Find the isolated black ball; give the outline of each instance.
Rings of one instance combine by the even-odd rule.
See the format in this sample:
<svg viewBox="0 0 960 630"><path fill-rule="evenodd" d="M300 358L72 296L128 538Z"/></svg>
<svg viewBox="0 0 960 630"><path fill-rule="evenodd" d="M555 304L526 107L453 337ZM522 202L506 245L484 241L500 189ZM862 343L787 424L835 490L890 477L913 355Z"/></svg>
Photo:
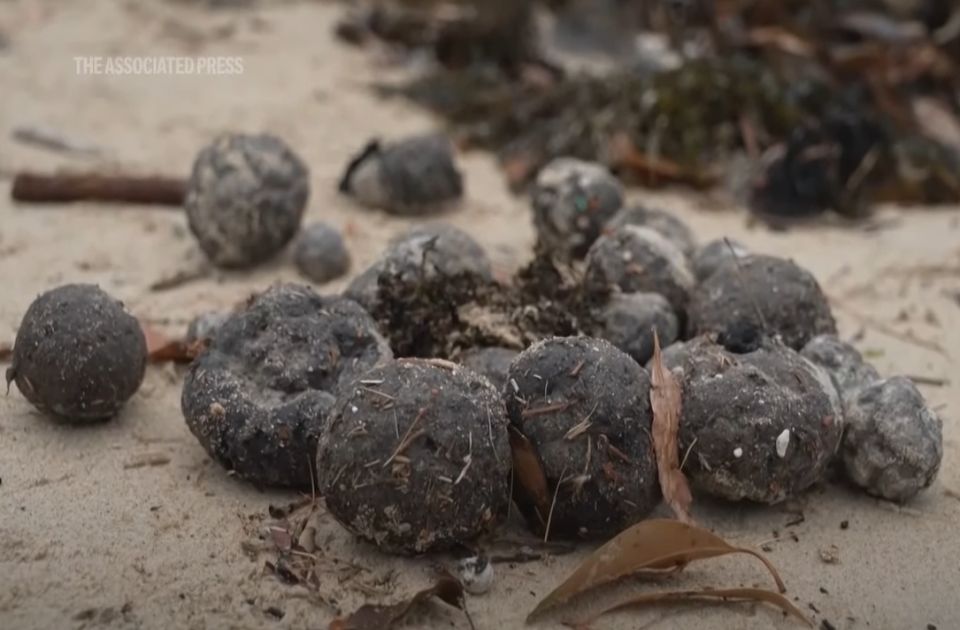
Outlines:
<svg viewBox="0 0 960 630"><path fill-rule="evenodd" d="M496 527L508 512L511 459L505 414L501 397L486 378L455 364L434 359L400 359L368 371L338 398L327 429L321 437L317 455L318 480L329 512L351 532L385 550L400 553L419 553L447 548L470 541Z"/></svg>
<svg viewBox="0 0 960 630"><path fill-rule="evenodd" d="M48 291L37 298L28 309L19 328L14 348L12 366L7 372L7 381L15 381L22 394L39 409L71 422L97 421L112 417L137 390L143 380L147 359L146 341L137 320L125 311L122 304L94 285L70 284Z"/></svg>
<svg viewBox="0 0 960 630"><path fill-rule="evenodd" d="M660 501L660 489L651 438L650 380L646 371L626 354L604 340L587 337L566 337L543 340L524 351L513 361L503 395L511 424L530 441L542 464L552 505L537 506L537 498L526 493L521 483L514 486L519 492L518 503L533 529L557 538L606 539L644 518Z"/></svg>
<svg viewBox="0 0 960 630"><path fill-rule="evenodd" d="M220 137L201 151L195 161L189 182L185 204L190 228L198 240L200 247L214 264L224 267L250 267L271 258L289 242L298 230L309 194L309 176L307 167L284 142L274 136L229 134Z"/></svg>
<svg viewBox="0 0 960 630"><path fill-rule="evenodd" d="M184 384L181 403L186 423L211 457L240 477L259 484L309 489L311 485L310 467L315 455L316 443L338 391L372 366L391 357L390 351L368 314L357 304L344 298L320 296L302 285L278 285L255 297L244 310L234 314L218 329L208 350L193 362Z"/></svg>

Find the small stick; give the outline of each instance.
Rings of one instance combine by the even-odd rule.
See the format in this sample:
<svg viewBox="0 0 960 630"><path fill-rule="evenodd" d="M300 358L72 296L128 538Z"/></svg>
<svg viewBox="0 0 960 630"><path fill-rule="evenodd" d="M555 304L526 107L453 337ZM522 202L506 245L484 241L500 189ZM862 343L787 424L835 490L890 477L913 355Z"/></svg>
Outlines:
<svg viewBox="0 0 960 630"><path fill-rule="evenodd" d="M81 201L161 205L181 207L185 200L187 184L186 179L178 178L88 174L56 174L50 175L21 172L15 175L11 191L12 199L19 202L58 203Z"/></svg>
<svg viewBox="0 0 960 630"><path fill-rule="evenodd" d="M558 496L559 490L565 480L565 476L567 469L565 466L555 489L545 528L543 543L547 543L548 542L550 530L552 522L552 518Z"/></svg>
<svg viewBox="0 0 960 630"><path fill-rule="evenodd" d="M561 403L557 403L533 409L526 409L521 413L521 417L525 418L557 412L563 411L573 405L573 401L568 401Z"/></svg>
<svg viewBox="0 0 960 630"><path fill-rule="evenodd" d="M908 379L919 385L925 385L935 387L942 387L950 384L949 380L944 378L930 377L918 375L906 375Z"/></svg>
<svg viewBox="0 0 960 630"><path fill-rule="evenodd" d="M396 459L397 456L402 454L405 449L418 437L423 434L423 431L414 432L414 430L419 424L427 412L427 408L422 406L414 420L408 428L400 442L393 453L383 464L383 468L385 468Z"/></svg>

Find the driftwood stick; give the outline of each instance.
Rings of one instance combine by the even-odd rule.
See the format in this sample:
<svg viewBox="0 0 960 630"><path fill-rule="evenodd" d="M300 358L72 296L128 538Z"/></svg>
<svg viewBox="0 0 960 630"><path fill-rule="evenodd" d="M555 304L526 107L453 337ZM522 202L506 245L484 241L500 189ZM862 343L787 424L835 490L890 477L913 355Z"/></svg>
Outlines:
<svg viewBox="0 0 960 630"><path fill-rule="evenodd" d="M55 174L49 175L21 172L14 177L11 195L13 200L21 202L50 203L64 203L78 201L88 201L175 206L183 206L187 183L185 179L176 178L86 174Z"/></svg>

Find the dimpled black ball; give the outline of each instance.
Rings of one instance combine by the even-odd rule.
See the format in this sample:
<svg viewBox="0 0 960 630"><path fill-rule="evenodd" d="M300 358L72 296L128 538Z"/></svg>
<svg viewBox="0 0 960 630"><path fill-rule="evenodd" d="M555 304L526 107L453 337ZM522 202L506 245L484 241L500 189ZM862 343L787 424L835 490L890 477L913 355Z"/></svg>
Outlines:
<svg viewBox="0 0 960 630"><path fill-rule="evenodd" d="M240 477L261 485L292 487L306 490L312 486L310 465L315 456L317 440L340 389L369 368L392 356L370 317L358 304L340 297L324 297L301 285L278 285L253 298L246 308L236 313L218 328L207 351L194 361L184 383L181 404L186 423L208 454L217 462Z"/></svg>
<svg viewBox="0 0 960 630"><path fill-rule="evenodd" d="M15 381L22 394L40 410L71 422L80 423L107 419L115 415L121 407L138 389L143 379L147 360L146 341L137 320L125 311L122 304L94 285L70 284L45 292L32 303L21 322L14 347L12 365L7 372L7 382Z"/></svg>
<svg viewBox="0 0 960 630"><path fill-rule="evenodd" d="M201 151L195 161L189 182L185 203L189 226L208 258L216 265L229 268L250 267L273 257L292 239L299 227L309 194L309 176L307 167L282 140L270 135L252 135L226 134Z"/></svg>

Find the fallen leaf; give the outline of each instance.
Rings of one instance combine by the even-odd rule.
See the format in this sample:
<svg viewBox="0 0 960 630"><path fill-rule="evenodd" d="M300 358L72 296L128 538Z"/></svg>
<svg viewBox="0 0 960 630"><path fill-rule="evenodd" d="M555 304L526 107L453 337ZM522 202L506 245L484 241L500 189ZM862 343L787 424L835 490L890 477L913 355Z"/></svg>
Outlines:
<svg viewBox="0 0 960 630"><path fill-rule="evenodd" d="M201 339L188 344L184 339L172 339L164 335L148 324L141 322L141 326L147 345L148 360L152 363L160 363L169 362L188 363L197 357L207 348L208 340Z"/></svg>
<svg viewBox="0 0 960 630"><path fill-rule="evenodd" d="M802 612L798 609L784 596L779 593L759 588L737 588L735 589L714 589L671 591L634 595L603 610L593 615L589 620L576 622L575 627L582 627L590 624L602 615L628 607L670 602L709 599L715 599L725 602L757 601L766 602L778 607L786 613L794 616L808 626L813 626Z"/></svg>
<svg viewBox="0 0 960 630"><path fill-rule="evenodd" d="M365 604L348 616L336 619L329 626L329 630L387 630L396 624L414 608L435 597L454 607L461 609L466 613L464 602L464 593L461 583L451 576L446 575L439 578L437 582L431 587L418 592L407 599L395 604L383 605Z"/></svg>
<svg viewBox="0 0 960 630"><path fill-rule="evenodd" d="M509 430L509 437L512 454L513 468L518 490L524 493L527 500L532 501L542 525L545 525L550 510L551 500L546 476L539 458L531 442L518 430L511 426Z"/></svg>
<svg viewBox="0 0 960 630"><path fill-rule="evenodd" d="M751 555L760 560L771 574L780 592L785 592L786 588L775 568L759 552L734 546L708 531L693 525L666 519L651 519L637 524L622 532L593 553L559 586L546 596L528 616L529 621L549 610L566 603L575 597L595 588L634 574L661 575L665 572L682 570L691 561L739 553Z"/></svg>
<svg viewBox="0 0 960 630"><path fill-rule="evenodd" d="M687 523L694 522L689 512L692 496L687 480L681 470L679 457L678 434L682 403L681 388L675 377L663 364L659 340L656 329L654 329L654 350L651 369L652 386L650 392L650 397L653 414L652 435L656 456L660 485L666 502L680 521Z"/></svg>

